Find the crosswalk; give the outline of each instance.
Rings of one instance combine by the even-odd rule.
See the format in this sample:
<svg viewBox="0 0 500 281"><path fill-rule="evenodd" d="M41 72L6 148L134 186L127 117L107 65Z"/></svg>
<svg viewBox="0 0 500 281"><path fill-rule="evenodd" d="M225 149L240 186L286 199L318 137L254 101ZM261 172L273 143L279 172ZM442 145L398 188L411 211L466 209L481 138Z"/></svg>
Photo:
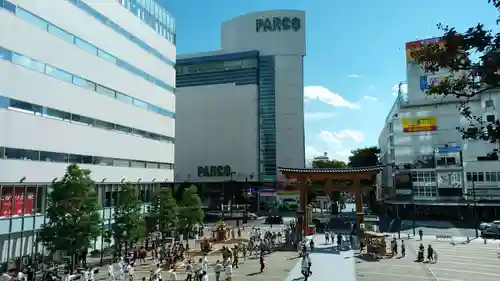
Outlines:
<svg viewBox="0 0 500 281"><path fill-rule="evenodd" d="M442 281L491 281L500 279L500 248L497 243L493 243L483 244L475 242L467 243L441 243L431 239L424 239L421 241L409 240L405 242L407 246L406 257L396 257L389 259L382 260L377 263L366 262L359 260L356 265L358 280L370 281L371 280L393 279L409 281L423 281L427 280ZM437 262L430 262L420 263L415 261L416 259L417 247L421 242L427 249L427 245L432 245L438 256Z"/></svg>

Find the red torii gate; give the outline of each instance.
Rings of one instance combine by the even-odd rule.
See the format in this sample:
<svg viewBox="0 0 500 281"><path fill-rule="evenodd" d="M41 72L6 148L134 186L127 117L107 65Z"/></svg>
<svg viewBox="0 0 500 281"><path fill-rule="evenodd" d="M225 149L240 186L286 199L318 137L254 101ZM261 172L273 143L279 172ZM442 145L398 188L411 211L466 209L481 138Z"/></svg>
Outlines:
<svg viewBox="0 0 500 281"><path fill-rule="evenodd" d="M297 228L299 236L304 235L307 224L307 190L308 186L307 182L310 180L315 181L325 181L324 187L325 191L333 191L350 192L355 194L356 216L356 221L357 233L360 233L359 230L360 225L363 221L363 208L362 196L363 190L368 190L374 188L371 186L363 186L360 180L370 180L376 174L382 170L384 166L372 166L370 167L346 168L289 168L279 167L278 170L288 178L292 178L297 180L297 186L300 192L299 201L300 202L297 220Z"/></svg>

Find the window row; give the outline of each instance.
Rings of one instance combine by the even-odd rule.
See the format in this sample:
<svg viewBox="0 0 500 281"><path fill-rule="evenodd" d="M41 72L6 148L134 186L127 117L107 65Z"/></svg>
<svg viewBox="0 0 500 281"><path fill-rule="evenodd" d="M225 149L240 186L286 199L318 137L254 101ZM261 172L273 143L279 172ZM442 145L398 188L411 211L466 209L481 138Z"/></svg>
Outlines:
<svg viewBox="0 0 500 281"><path fill-rule="evenodd" d="M426 171L422 172L413 172L411 173L412 181L415 182L436 182L436 172L434 171Z"/></svg>
<svg viewBox="0 0 500 281"><path fill-rule="evenodd" d="M7 49L0 47L0 59L6 60L18 65L47 75L52 77L98 93L123 102L145 109L164 116L175 118L175 113L170 111L148 103L96 83L47 64L43 63Z"/></svg>
<svg viewBox="0 0 500 281"><path fill-rule="evenodd" d="M500 172L467 172L466 175L467 182L474 182L472 181L481 182L500 182Z"/></svg>
<svg viewBox="0 0 500 281"><path fill-rule="evenodd" d="M125 167L173 170L174 168L174 163L164 163L140 161L136 160L123 159L95 156L84 155L34 150L5 147L0 147L0 159L16 159L32 161L41 161L48 162L67 163L84 164L106 166Z"/></svg>
<svg viewBox="0 0 500 281"><path fill-rule="evenodd" d="M234 60L218 61L214 61L199 63L190 63L181 65L177 63L176 67L177 75L182 75L198 73L212 72L228 70L234 69L249 68L255 68L258 66L258 62L257 58L248 58L244 59Z"/></svg>
<svg viewBox="0 0 500 281"><path fill-rule="evenodd" d="M413 195L419 197L437 197L437 187L435 186L415 186L413 190Z"/></svg>
<svg viewBox="0 0 500 281"><path fill-rule="evenodd" d="M142 21L148 25L159 34L165 38L174 45L175 43L175 21L173 17L158 4L152 0L118 0L119 3L130 11Z"/></svg>
<svg viewBox="0 0 500 281"><path fill-rule="evenodd" d="M46 117L54 119L66 121L77 124L88 126L125 133L150 139L170 143L174 143L174 138L133 128L96 119L47 107L9 98L8 97L0 96L0 108L6 108L17 111Z"/></svg>
<svg viewBox="0 0 500 281"><path fill-rule="evenodd" d="M0 185L0 218L5 217L29 215L46 213L51 189L50 185ZM121 188L122 184L95 184L95 191L101 207L112 207L118 205L118 199L121 193ZM150 184L132 183L138 190L138 198L141 202L148 203L152 202L156 189L169 187L160 187L159 183Z"/></svg>
<svg viewBox="0 0 500 281"><path fill-rule="evenodd" d="M169 59L164 56L158 51L120 26L115 23L108 18L91 7L83 1L77 0L68 0L68 1L87 13L103 24L108 26L116 32L122 35L135 44L149 53L161 60L165 63L171 66L174 64L172 60ZM170 43L175 44L175 39Z"/></svg>
<svg viewBox="0 0 500 281"><path fill-rule="evenodd" d="M14 6L15 14L19 17L66 41L109 62L113 63L119 67L128 71L135 75L139 76L160 87L173 93L174 91L174 87L169 85L157 78L118 58L88 42L78 37L34 14L18 6Z"/></svg>
<svg viewBox="0 0 500 281"><path fill-rule="evenodd" d="M461 166L460 156L458 154L458 157L437 157L436 160L436 167L454 167Z"/></svg>

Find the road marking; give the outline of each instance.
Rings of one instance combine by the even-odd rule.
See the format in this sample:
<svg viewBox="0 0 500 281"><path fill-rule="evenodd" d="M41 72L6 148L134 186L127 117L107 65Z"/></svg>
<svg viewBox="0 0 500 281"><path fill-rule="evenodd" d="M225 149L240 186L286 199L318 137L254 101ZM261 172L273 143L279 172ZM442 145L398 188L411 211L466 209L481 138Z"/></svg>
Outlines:
<svg viewBox="0 0 500 281"><path fill-rule="evenodd" d="M428 276L420 276L408 275L391 273L373 272L371 272L367 275L376 275L391 276L395 276L405 278L412 278L429 280L433 280L433 278ZM362 274L356 273L356 276L359 277L364 277L364 275Z"/></svg>
<svg viewBox="0 0 500 281"><path fill-rule="evenodd" d="M433 268L432 268L433 270L438 271L450 271L458 273L474 274L492 276L499 276L500 278L500 273L489 273L474 271L465 270L453 269L434 268Z"/></svg>
<svg viewBox="0 0 500 281"><path fill-rule="evenodd" d="M500 265L486 264L477 263L473 263L450 261L444 260L446 261L444 261L440 258L438 262L440 264L453 264L469 266L478 267L489 267L496 268L500 269Z"/></svg>

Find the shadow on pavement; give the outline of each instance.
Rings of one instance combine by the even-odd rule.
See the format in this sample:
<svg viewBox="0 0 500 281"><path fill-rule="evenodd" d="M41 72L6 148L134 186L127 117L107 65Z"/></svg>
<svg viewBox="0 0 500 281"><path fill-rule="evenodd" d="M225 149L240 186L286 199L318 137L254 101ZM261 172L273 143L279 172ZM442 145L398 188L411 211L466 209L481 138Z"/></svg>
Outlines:
<svg viewBox="0 0 500 281"><path fill-rule="evenodd" d="M380 259L373 256L374 255L368 254L358 254L354 256L356 258L363 261L370 262L380 262Z"/></svg>

